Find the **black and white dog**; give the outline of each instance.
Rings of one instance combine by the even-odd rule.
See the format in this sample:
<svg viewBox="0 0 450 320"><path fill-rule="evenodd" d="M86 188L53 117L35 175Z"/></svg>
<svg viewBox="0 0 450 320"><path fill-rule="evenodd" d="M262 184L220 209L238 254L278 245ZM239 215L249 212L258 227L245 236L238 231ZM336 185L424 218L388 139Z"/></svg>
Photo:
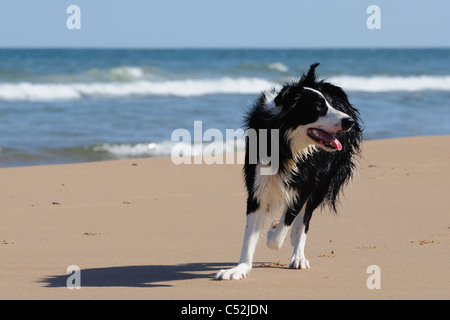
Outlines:
<svg viewBox="0 0 450 320"><path fill-rule="evenodd" d="M217 272L215 280L242 279L247 277L252 268L253 257L260 233L264 227L265 218L270 214L281 215L281 219L273 221L267 234L267 246L273 249L280 249L291 226L291 243L294 248L289 266L292 270L309 268L309 262L305 256L305 246L310 220L314 210L320 206L329 205L335 212L339 195L342 189L349 181L356 166L354 157L359 154L362 131L358 110L352 107L344 91L339 87L324 81L317 81L315 73L318 63L310 66L309 73L303 75L298 82L287 84L278 93L274 90L263 93L248 114L246 120L247 129L252 129L258 132L265 132L269 137L272 131L278 130L279 169L273 175L262 175L260 170L268 164L259 157L255 162L249 161L251 156L248 136L244 172L248 192L247 209L247 218L243 246L239 263L236 267ZM269 152L275 148L268 145ZM271 138L264 138L270 144ZM263 137L258 133L258 141Z"/></svg>

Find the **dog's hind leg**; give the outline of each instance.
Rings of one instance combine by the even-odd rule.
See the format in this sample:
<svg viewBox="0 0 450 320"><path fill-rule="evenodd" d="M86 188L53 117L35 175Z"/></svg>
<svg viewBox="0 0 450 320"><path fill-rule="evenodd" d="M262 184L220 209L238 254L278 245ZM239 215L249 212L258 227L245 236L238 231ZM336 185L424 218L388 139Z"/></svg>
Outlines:
<svg viewBox="0 0 450 320"><path fill-rule="evenodd" d="M215 276L215 280L236 280L245 279L251 271L252 267L254 253L259 237L260 233L264 227L265 217L266 213L259 210L248 214L247 219L243 243L240 260L237 266L233 268L219 271Z"/></svg>

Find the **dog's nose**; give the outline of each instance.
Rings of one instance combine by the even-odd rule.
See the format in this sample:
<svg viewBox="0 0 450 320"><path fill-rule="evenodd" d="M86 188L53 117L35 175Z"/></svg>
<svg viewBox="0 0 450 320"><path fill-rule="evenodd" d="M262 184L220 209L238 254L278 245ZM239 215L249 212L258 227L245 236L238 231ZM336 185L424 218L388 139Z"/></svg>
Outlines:
<svg viewBox="0 0 450 320"><path fill-rule="evenodd" d="M355 120L353 118L349 117L350 118L346 118L342 119L341 124L342 130L345 131L349 130L355 123Z"/></svg>

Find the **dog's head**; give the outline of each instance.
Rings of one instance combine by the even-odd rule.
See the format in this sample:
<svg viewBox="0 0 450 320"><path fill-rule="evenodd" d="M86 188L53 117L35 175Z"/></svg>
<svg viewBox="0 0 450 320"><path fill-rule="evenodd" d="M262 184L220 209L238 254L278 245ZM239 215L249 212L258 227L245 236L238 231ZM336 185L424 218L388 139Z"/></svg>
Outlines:
<svg viewBox="0 0 450 320"><path fill-rule="evenodd" d="M315 70L319 63L311 65L308 73L301 78L297 83L289 84L285 85L274 100L277 107L282 109L283 121L289 134L293 140L300 141L299 144L315 144L327 151L338 151L342 150L342 144L336 137L337 133L349 131L355 124L357 120L351 114L352 108L344 92L338 87L326 82L316 80Z"/></svg>

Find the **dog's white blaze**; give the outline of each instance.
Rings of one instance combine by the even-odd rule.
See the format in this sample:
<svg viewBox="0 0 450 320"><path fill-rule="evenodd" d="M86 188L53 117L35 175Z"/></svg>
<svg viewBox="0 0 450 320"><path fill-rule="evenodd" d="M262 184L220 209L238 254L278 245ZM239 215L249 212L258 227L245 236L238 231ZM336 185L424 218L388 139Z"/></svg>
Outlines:
<svg viewBox="0 0 450 320"><path fill-rule="evenodd" d="M309 87L305 87L303 88L314 92L321 96L326 102L327 106L331 107L331 106L326 99L323 94L319 91L315 89Z"/></svg>
<svg viewBox="0 0 450 320"><path fill-rule="evenodd" d="M328 101L320 91L307 87L303 88L316 93L324 99L327 107L327 112L325 116L319 118L316 123L318 128L325 128L324 130L332 133L336 133L342 129L341 124L341 120L350 116L332 107Z"/></svg>

